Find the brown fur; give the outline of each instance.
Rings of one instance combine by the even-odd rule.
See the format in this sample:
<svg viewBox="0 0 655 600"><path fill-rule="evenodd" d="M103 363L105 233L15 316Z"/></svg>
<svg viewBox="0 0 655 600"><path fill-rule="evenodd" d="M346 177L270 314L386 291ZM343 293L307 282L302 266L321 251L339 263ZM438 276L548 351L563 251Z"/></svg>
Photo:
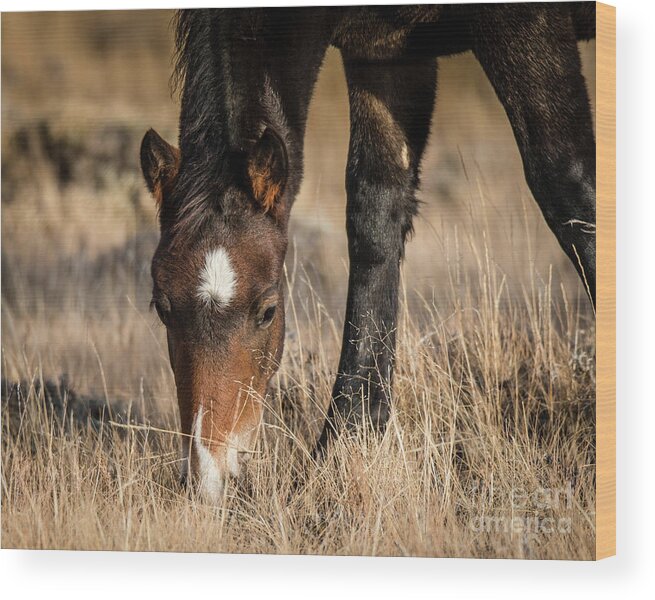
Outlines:
<svg viewBox="0 0 655 600"><path fill-rule="evenodd" d="M177 336L171 345L175 348L174 369L178 391L178 400L183 431L186 435L193 436L193 425L201 407L203 412L201 435L204 444L224 471L228 473L227 450L231 436L243 436L256 431L262 418L263 408L260 398L265 395L268 377L259 371L251 352L233 340L229 348L230 361L219 360L187 343L183 336ZM191 472L195 472L198 459L195 447L191 455Z"/></svg>
<svg viewBox="0 0 655 600"><path fill-rule="evenodd" d="M273 207L281 195L281 183L275 182L269 165L263 167L251 161L248 168L248 173L251 182L253 194L255 198L261 205L265 213L269 212Z"/></svg>
<svg viewBox="0 0 655 600"><path fill-rule="evenodd" d="M169 192L176 178L179 171L181 159L180 150L174 146L170 146L175 159L172 165L165 165L161 166L157 176L155 188L153 192L158 208L161 207L164 192Z"/></svg>
<svg viewBox="0 0 655 600"><path fill-rule="evenodd" d="M151 129L144 138L141 155L144 176L161 206L162 238L153 262L154 304L168 329L171 351L185 433L189 432L200 405L210 414L201 432L214 444L224 444L246 411L248 427L254 423L256 410L246 400L251 389L261 396L271 375L266 356L280 357L283 340L284 305L280 302L269 321L256 320L268 310L266 292L273 288L280 296L289 212L302 177L302 142L311 93L326 49L331 42L342 50L349 91L351 132L346 181L350 270L341 357L326 423L316 449L319 454L342 426L356 427L365 419L381 432L390 414L400 263L417 208L420 160L427 140L436 90L436 57L471 49L486 72L510 119L523 158L527 181L548 222L570 258L582 244L581 272L594 274L595 248L587 233L581 238L570 222L595 223L595 154L590 112L576 45L576 33L568 5L535 3L425 7L355 7L340 12L319 8L217 12L184 11L178 20L178 75L185 74L179 139L185 165L178 175L179 154ZM208 314L198 303L196 286L205 253L218 245L229 253L240 287L223 313ZM371 323L380 335L368 334ZM168 159L170 172L160 166Z"/></svg>
<svg viewBox="0 0 655 600"><path fill-rule="evenodd" d="M156 202L157 208L161 208L163 200L165 194L170 192L180 169L181 154L179 149L163 140L154 130L150 130L144 138L141 149L142 168L149 188Z"/></svg>
<svg viewBox="0 0 655 600"><path fill-rule="evenodd" d="M192 241L176 245L174 249L168 245L169 238L165 237L153 260L153 302L170 315L163 318L167 327L169 354L177 388L183 443L183 456L188 457L188 471L183 469L183 477L195 477L199 471L199 458L196 445L192 443L193 429L201 406L203 413L201 435L203 445L211 454L225 475L235 474L235 464L232 455L235 445L239 448L237 462L246 459L251 451L263 412L262 398L266 395L268 383L278 364L282 354L284 327L283 299L278 287L286 241L275 239L261 230L257 233L251 232L228 245L218 227L208 229L218 236L200 243ZM195 295L206 252L219 245L227 250L239 282L226 314L208 307L195 307L195 318L184 317L184 307L198 303ZM264 307L273 302L278 306L274 319L267 329L258 329L255 320L259 310L252 309L254 295ZM250 314L242 321L238 317L245 312ZM269 232L278 230L277 226L270 224ZM167 191L163 201L168 203Z"/></svg>

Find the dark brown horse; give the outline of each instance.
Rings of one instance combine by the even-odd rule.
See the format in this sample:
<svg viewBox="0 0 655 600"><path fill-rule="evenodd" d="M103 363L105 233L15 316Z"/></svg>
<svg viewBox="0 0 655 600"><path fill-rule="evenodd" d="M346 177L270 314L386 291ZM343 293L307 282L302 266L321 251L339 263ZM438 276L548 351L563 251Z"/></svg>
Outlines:
<svg viewBox="0 0 655 600"><path fill-rule="evenodd" d="M400 262L417 207L415 195L435 97L438 57L471 49L484 69L508 115L522 156L526 178L547 222L582 277L593 302L595 294L595 147L589 103L576 42L595 35L595 5L586 3L246 9L181 11L177 21L177 75L182 91L179 151L150 130L144 137L141 150L142 170L160 210L161 241L152 262L153 303L167 330L170 358L176 381L184 440L185 478L189 467L206 499L217 501L226 475L239 473L240 463L252 447L262 415L262 399L282 353L284 334L283 268L290 211L302 178L304 130L312 91L327 48L332 44L342 51L349 92L351 130L346 182L350 274L342 351L327 420L316 450L320 453L340 428L366 423L382 431L390 410Z"/></svg>

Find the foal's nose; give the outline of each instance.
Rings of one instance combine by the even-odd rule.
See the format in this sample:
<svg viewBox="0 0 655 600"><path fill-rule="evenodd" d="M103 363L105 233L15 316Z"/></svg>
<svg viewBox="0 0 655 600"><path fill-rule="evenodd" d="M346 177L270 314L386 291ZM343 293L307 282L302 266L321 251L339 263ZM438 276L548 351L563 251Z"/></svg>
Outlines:
<svg viewBox="0 0 655 600"><path fill-rule="evenodd" d="M201 405L195 418L192 436L192 456L191 463L193 478L201 495L207 502L215 504L219 502L224 490L226 480L231 477L235 478L239 476L243 465L251 455L251 450L256 433L256 427L252 424L231 429L220 434L217 438L209 437L202 432L212 431L212 424L208 423L203 426L204 420L210 419L212 415L205 412Z"/></svg>

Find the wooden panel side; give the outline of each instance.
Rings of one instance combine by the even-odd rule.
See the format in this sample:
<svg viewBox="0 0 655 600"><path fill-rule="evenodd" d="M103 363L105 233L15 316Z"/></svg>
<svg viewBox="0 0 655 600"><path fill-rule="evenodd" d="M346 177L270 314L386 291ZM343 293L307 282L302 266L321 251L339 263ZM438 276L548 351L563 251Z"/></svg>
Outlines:
<svg viewBox="0 0 655 600"><path fill-rule="evenodd" d="M616 310L616 157L615 153L616 143L615 131L616 121L616 8L596 2L596 119L597 153L597 343L597 418L597 468L596 533L596 560L616 554Z"/></svg>

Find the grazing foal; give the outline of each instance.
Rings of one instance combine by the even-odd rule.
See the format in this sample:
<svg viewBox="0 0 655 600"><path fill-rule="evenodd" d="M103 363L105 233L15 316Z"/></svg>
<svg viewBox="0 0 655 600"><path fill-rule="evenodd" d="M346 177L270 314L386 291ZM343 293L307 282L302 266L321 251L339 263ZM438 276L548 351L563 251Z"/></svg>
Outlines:
<svg viewBox="0 0 655 600"><path fill-rule="evenodd" d="M252 448L262 415L262 397L281 357L284 335L282 276L290 211L301 181L303 140L310 98L328 45L341 49L349 91L351 131L346 180L350 276L341 356L326 424L316 447L319 454L342 426L352 427L365 422L382 431L389 415L398 299L399 266L417 207L415 195L435 97L437 57L472 49L507 112L522 156L526 178L545 219L584 280L593 302L595 291L595 147L588 97L575 41L595 35L595 7L590 3L245 9L180 11L177 22L177 78L182 88L179 151L150 129L141 142L142 171L159 207L161 239L152 263L153 303L166 328L180 409L185 465L209 502L219 500L226 474L238 475L241 462Z"/></svg>

